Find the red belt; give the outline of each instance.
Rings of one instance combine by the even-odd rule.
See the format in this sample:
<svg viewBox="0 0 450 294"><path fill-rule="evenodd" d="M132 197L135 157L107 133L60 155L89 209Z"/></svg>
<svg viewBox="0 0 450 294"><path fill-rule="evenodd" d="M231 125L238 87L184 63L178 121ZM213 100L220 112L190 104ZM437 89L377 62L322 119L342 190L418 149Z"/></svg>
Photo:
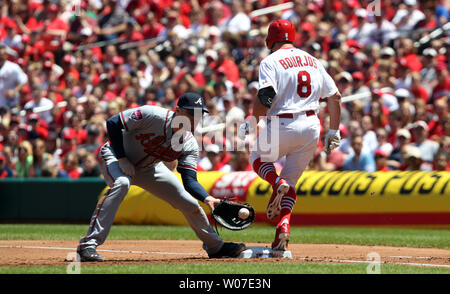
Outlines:
<svg viewBox="0 0 450 294"><path fill-rule="evenodd" d="M285 113L283 114L278 114L277 116L281 118L294 118L294 115L291 113ZM316 114L314 110L309 110L305 111L306 116L311 116Z"/></svg>

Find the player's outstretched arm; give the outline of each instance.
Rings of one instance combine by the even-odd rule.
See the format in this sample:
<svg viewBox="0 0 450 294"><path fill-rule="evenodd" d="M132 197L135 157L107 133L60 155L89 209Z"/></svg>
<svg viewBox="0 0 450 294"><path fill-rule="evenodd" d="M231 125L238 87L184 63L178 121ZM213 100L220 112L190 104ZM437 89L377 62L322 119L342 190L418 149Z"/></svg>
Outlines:
<svg viewBox="0 0 450 294"><path fill-rule="evenodd" d="M208 194L208 193L198 181L197 178L197 172L191 169L185 168L178 168L177 170L181 175L182 180L185 190L191 194L195 198L203 202L209 206L212 212L215 206L221 201L215 198Z"/></svg>

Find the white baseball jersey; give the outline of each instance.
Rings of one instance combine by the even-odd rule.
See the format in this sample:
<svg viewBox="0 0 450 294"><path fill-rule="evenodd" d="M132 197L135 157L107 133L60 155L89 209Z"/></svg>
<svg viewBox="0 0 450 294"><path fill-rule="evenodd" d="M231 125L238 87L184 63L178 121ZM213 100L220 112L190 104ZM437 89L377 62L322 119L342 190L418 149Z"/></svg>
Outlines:
<svg viewBox="0 0 450 294"><path fill-rule="evenodd" d="M267 116L271 116L286 113L298 113L303 111L319 109L319 99L329 97L335 94L338 90L334 81L326 71L320 61L304 51L293 47L279 49L262 60L259 71L259 89L271 86L275 90L276 94L270 107L267 112Z"/></svg>

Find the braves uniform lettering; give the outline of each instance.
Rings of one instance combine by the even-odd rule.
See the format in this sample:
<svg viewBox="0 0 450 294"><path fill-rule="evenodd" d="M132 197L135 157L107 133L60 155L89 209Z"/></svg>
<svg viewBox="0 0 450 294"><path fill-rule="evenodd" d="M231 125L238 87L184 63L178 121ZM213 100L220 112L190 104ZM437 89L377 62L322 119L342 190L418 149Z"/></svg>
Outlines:
<svg viewBox="0 0 450 294"><path fill-rule="evenodd" d="M195 138L189 132L185 136L182 150L174 151L171 145L171 140L173 135L171 125L174 113L163 108L152 106L143 106L136 109L130 109L121 113L121 119L128 127L124 134L124 147L126 155L138 168L143 168L161 161L172 161L176 159L193 168L196 168L197 162L198 146Z"/></svg>
<svg viewBox="0 0 450 294"><path fill-rule="evenodd" d="M133 112L131 116L134 120L139 120L143 118L143 116L140 110L137 110Z"/></svg>

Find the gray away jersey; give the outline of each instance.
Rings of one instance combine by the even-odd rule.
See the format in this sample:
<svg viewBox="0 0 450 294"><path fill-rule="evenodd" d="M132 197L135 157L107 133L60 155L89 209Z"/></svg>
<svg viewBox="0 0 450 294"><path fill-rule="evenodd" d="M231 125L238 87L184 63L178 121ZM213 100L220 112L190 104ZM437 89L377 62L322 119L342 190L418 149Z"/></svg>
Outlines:
<svg viewBox="0 0 450 294"><path fill-rule="evenodd" d="M120 113L119 116L125 129L123 132L123 143L126 156L137 168L144 168L161 161L169 161L178 160L178 167L197 170L197 161L199 149L195 138L190 131L180 137L181 149L176 148L172 148L172 137L174 136L171 125L175 112L156 106L150 106L146 105L136 108L129 109Z"/></svg>

